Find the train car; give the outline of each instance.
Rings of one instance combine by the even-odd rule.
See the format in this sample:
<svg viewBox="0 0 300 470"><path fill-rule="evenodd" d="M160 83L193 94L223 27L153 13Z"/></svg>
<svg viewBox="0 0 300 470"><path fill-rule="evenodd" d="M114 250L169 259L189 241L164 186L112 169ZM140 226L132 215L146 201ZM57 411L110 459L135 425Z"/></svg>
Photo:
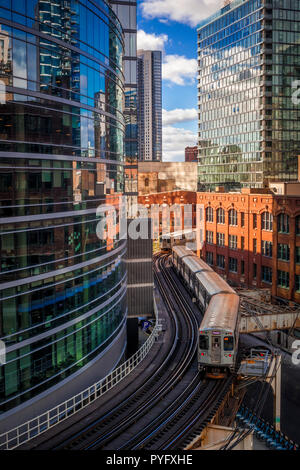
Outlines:
<svg viewBox="0 0 300 470"><path fill-rule="evenodd" d="M195 290L196 297L200 300L204 310L208 308L211 299L215 295L222 293L226 293L235 294L235 292L214 270L196 273L196 277Z"/></svg>
<svg viewBox="0 0 300 470"><path fill-rule="evenodd" d="M184 273L183 277L189 288L194 294L197 282L197 275L200 273L214 272L206 263L195 255L191 256L184 257Z"/></svg>
<svg viewBox="0 0 300 470"><path fill-rule="evenodd" d="M195 257L194 253L183 246L174 246L172 250L172 261L176 271L184 277L183 273L185 264L185 261L186 257Z"/></svg>
<svg viewBox="0 0 300 470"><path fill-rule="evenodd" d="M239 297L236 293L218 294L213 296L206 311L200 326L199 331L198 360L198 367L200 371L204 371L209 378L222 378L229 373L233 371L235 366L238 347L239 333Z"/></svg>
<svg viewBox="0 0 300 470"><path fill-rule="evenodd" d="M219 276L216 272L190 250L182 246L180 247L173 247L172 254L173 265L195 297L201 309L205 314L199 330L198 361L199 370L204 371L208 377L221 378L234 369L238 345L239 333L239 297L223 278Z"/></svg>
<svg viewBox="0 0 300 470"><path fill-rule="evenodd" d="M206 263L195 255L193 251L190 250L183 246L179 247L173 247L172 254L172 261L174 266L176 270L181 276L183 280L187 287L192 293L195 297L195 289L197 281L196 275L201 272L206 271L214 272ZM204 309L199 301L199 306L202 311ZM194 298L198 301L197 297Z"/></svg>
<svg viewBox="0 0 300 470"><path fill-rule="evenodd" d="M186 243L191 240L194 240L196 235L194 234L196 233L195 229L183 229L185 230L181 230L173 232L168 233L160 236L160 247L162 252L169 252L171 251L173 246L183 246L184 248L185 243Z"/></svg>

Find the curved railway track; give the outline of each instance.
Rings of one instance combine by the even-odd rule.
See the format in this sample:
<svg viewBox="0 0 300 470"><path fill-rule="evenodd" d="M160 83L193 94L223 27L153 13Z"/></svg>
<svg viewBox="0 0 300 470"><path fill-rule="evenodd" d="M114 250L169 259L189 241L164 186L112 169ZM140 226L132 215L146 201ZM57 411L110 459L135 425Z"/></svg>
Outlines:
<svg viewBox="0 0 300 470"><path fill-rule="evenodd" d="M222 381L201 381L197 369L197 336L199 321L195 314L195 308L179 287L180 282L177 277L168 266L168 257L159 255L154 258L154 270L156 283L167 307L172 329L170 348L161 363L144 383L129 396L103 416L99 415L88 425L66 439L62 439L59 444L51 447L51 441L48 448L59 450L118 449L176 449L181 448L197 434L213 416L228 387L230 380Z"/></svg>

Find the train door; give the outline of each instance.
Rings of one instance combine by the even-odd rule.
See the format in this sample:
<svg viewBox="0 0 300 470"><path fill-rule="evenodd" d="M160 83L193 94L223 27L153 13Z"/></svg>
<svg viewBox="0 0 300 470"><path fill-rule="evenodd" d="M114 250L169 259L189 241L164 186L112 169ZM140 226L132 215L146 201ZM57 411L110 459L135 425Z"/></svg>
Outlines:
<svg viewBox="0 0 300 470"><path fill-rule="evenodd" d="M214 363L220 363L221 361L221 338L218 336L214 336L212 337L211 356L211 362Z"/></svg>

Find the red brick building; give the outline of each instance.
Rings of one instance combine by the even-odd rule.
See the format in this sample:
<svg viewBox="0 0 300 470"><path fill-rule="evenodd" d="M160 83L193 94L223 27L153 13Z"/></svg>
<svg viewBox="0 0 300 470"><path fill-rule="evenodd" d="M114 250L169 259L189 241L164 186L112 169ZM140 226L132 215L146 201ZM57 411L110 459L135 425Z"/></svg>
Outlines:
<svg viewBox="0 0 300 470"><path fill-rule="evenodd" d="M293 190L293 195L276 195L268 189L243 189L241 193L232 193L218 192L212 193L200 192L196 193L181 191L147 195L147 200L139 196L139 202L147 205L156 204L193 204L193 211L197 210L195 204L204 205L204 242L201 252L201 257L226 279L236 286L264 288L269 288L273 296L295 301L300 303L300 184L295 196L295 186Z"/></svg>
<svg viewBox="0 0 300 470"><path fill-rule="evenodd" d="M217 272L237 286L270 287L272 280L272 263L273 225L272 221L273 205L273 194L253 194L251 189L246 189L239 193L197 193L197 204L204 204L205 210L205 240L201 255Z"/></svg>
<svg viewBox="0 0 300 470"><path fill-rule="evenodd" d="M199 147L195 146L193 147L186 147L185 150L185 162L197 162L198 148Z"/></svg>
<svg viewBox="0 0 300 470"><path fill-rule="evenodd" d="M294 300L300 304L300 193L299 196L276 196L274 199L273 211L274 215L273 230L273 246L274 244L272 295Z"/></svg>

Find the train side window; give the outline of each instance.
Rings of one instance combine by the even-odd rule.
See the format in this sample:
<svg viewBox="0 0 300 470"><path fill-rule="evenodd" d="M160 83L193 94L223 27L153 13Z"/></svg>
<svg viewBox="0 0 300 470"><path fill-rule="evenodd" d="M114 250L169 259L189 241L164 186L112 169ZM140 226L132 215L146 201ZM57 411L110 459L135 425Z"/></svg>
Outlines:
<svg viewBox="0 0 300 470"><path fill-rule="evenodd" d="M209 348L209 339L208 335L200 335L199 338L199 348L204 350L208 350Z"/></svg>
<svg viewBox="0 0 300 470"><path fill-rule="evenodd" d="M225 337L224 338L224 351L231 351L233 350L234 342L233 336L227 336Z"/></svg>

